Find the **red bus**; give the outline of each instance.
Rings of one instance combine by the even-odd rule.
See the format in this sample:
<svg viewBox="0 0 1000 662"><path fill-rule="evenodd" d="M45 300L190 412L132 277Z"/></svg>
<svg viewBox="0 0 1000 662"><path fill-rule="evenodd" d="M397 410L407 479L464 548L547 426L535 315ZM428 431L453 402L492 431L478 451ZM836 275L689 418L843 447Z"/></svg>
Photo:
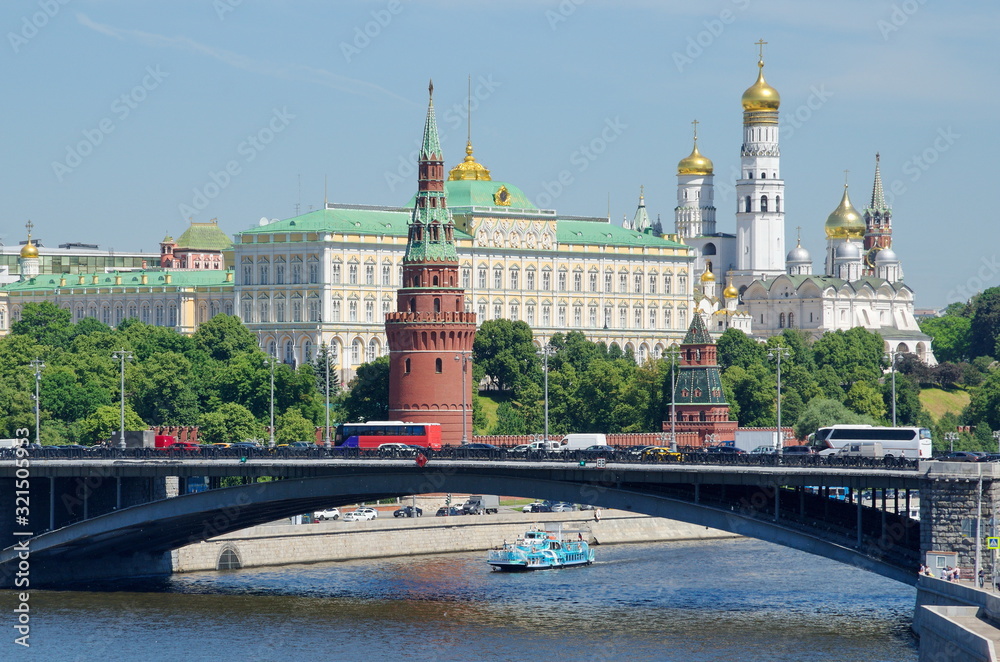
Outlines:
<svg viewBox="0 0 1000 662"><path fill-rule="evenodd" d="M385 443L399 443L430 448L434 450L441 450L441 427L439 423L411 423L399 421L372 421L361 423L343 423L337 426L333 442L336 447L374 449Z"/></svg>

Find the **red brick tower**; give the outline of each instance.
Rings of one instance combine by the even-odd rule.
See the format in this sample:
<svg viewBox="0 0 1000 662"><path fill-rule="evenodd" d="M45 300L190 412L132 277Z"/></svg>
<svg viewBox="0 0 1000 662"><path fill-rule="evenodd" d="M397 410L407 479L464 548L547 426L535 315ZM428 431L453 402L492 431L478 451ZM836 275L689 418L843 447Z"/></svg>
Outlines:
<svg viewBox="0 0 1000 662"><path fill-rule="evenodd" d="M713 433L715 442L734 441L738 422L729 420L729 406L723 393L720 371L717 362L717 348L705 327L701 314L696 311L693 315L692 323L680 346L680 371L673 394L677 418L673 426L676 432L698 432L700 444L705 444L707 435ZM669 405L662 428L666 431L671 430Z"/></svg>
<svg viewBox="0 0 1000 662"><path fill-rule="evenodd" d="M472 437L472 369L471 355L476 328L476 314L464 312L464 290L458 286L458 259L454 242L454 227L444 190L444 167L432 97L433 87L431 83L429 104L418 165L418 191L410 223L407 247L403 262L403 283L397 294L397 312L387 314L385 325L390 352L389 419L411 422L436 422L442 425L442 444L455 445Z"/></svg>
<svg viewBox="0 0 1000 662"><path fill-rule="evenodd" d="M892 247L892 212L885 200L879 165L880 156L877 152L874 183L872 197L869 207L864 210L864 219L866 226L866 231L864 236L865 264L865 275L876 275L875 260L878 251Z"/></svg>

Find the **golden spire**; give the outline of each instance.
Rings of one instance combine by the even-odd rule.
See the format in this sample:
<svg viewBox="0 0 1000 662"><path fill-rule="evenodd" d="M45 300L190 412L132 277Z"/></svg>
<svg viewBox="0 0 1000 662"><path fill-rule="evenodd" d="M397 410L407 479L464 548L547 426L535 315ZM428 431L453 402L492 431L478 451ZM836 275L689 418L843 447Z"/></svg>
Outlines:
<svg viewBox="0 0 1000 662"><path fill-rule="evenodd" d="M467 101L467 135L466 156L461 164L457 165L449 171L449 181L467 180L491 181L490 171L484 166L476 161L473 155L473 147L471 141L471 74L469 77L469 93Z"/></svg>
<svg viewBox="0 0 1000 662"><path fill-rule="evenodd" d="M755 43L760 47L758 64L759 70L757 81L745 91L742 97L742 104L745 111L777 111L780 105L780 96L776 89L767 84L763 75L764 62L763 57L763 45L768 44L762 39Z"/></svg>
<svg viewBox="0 0 1000 662"><path fill-rule="evenodd" d="M848 186L845 182L843 196L839 205L828 217L825 224L825 232L828 239L862 239L867 228L861 216L853 206L848 196Z"/></svg>
<svg viewBox="0 0 1000 662"><path fill-rule="evenodd" d="M28 236L27 243L22 248L20 252L20 258L39 258L39 253L37 247L31 242L31 231L33 228L33 223L29 220L25 226L28 231Z"/></svg>
<svg viewBox="0 0 1000 662"><path fill-rule="evenodd" d="M711 160L701 154L698 149L697 142L697 127L698 121L694 120L692 124L694 128L694 133L693 138L694 142L693 149L690 155L678 162L677 175L701 175L703 176L712 175L714 166Z"/></svg>

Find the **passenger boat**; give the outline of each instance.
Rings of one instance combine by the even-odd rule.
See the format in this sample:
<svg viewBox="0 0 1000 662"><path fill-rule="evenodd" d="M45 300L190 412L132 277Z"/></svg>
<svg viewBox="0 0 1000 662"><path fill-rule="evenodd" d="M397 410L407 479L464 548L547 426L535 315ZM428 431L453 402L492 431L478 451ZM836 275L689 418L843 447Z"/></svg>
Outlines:
<svg viewBox="0 0 1000 662"><path fill-rule="evenodd" d="M569 534L577 534L577 538L564 538L561 526L556 530L530 530L513 542L506 542L500 547L489 551L488 563L496 570L507 571L517 571L538 570L588 565L594 562L594 552L582 537L583 531L568 531Z"/></svg>

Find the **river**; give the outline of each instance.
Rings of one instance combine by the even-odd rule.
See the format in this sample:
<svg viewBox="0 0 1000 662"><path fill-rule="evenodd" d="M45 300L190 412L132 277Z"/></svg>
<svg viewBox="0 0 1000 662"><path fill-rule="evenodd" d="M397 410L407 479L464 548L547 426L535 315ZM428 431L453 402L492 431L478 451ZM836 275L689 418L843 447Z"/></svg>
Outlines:
<svg viewBox="0 0 1000 662"><path fill-rule="evenodd" d="M590 567L525 574L492 573L481 553L470 553L184 574L163 581L111 586L91 591L32 591L31 649L13 645L13 593L0 591L6 640L0 642L0 660L86 661L299 660L572 660L914 662L917 658L916 644L908 630L915 598L915 589L845 565L748 538L709 542L635 544L597 547L597 563Z"/></svg>

